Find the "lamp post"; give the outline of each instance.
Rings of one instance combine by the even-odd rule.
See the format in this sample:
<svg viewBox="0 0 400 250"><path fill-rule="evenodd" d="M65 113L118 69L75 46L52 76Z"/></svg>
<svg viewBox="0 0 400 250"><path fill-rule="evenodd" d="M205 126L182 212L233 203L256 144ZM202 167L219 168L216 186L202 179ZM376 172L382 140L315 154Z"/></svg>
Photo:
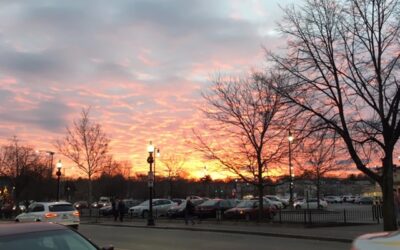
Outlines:
<svg viewBox="0 0 400 250"><path fill-rule="evenodd" d="M60 179L61 175L62 163L60 159L56 165L57 169L56 176L57 174L57 201L61 200L60 199Z"/></svg>
<svg viewBox="0 0 400 250"><path fill-rule="evenodd" d="M154 174L152 170L152 166L154 162L153 154L155 149L150 140L149 146L148 144L147 150L149 154L147 161L149 164L148 182L149 192L149 213L147 219L147 226L153 226L155 225L153 217L153 206L152 202L153 198L153 190L154 178Z"/></svg>
<svg viewBox="0 0 400 250"><path fill-rule="evenodd" d="M292 163L292 158L291 145L294 139L293 134L292 136L290 129L289 132L288 138L289 144L289 170L290 180L289 191L290 195L289 200L289 206L292 206L293 204L293 195L294 177L294 173Z"/></svg>
<svg viewBox="0 0 400 250"><path fill-rule="evenodd" d="M154 150L156 153L154 159L154 171L153 186L153 196L156 197L156 191L155 187L156 181L156 159L160 157L160 149L155 147L154 146Z"/></svg>

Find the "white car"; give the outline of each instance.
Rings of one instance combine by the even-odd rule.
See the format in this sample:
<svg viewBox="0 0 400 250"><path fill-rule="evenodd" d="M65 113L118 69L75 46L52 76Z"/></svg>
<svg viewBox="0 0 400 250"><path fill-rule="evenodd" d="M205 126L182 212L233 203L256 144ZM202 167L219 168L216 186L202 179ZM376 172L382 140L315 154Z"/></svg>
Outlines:
<svg viewBox="0 0 400 250"><path fill-rule="evenodd" d="M173 206L177 204L172 201L168 199L154 199L152 200L153 212L153 216L158 217L167 215L168 210ZM149 214L149 200L147 200L136 206L129 208L129 214L133 217L138 217L147 218Z"/></svg>
<svg viewBox="0 0 400 250"><path fill-rule="evenodd" d="M275 206L276 209L280 209L284 208L284 207L283 203L274 196L270 196L268 195L263 197L265 198L264 199L269 201L273 206Z"/></svg>
<svg viewBox="0 0 400 250"><path fill-rule="evenodd" d="M283 199L275 195L265 195L264 197L269 199L270 200L274 202L278 202L282 204L282 207L279 208L286 208L289 204L288 200ZM281 204L277 205L280 206L280 205Z"/></svg>
<svg viewBox="0 0 400 250"><path fill-rule="evenodd" d="M342 203L342 199L340 197L336 196L325 196L324 199L325 200L329 203Z"/></svg>
<svg viewBox="0 0 400 250"><path fill-rule="evenodd" d="M26 212L19 214L15 219L16 222L51 222L73 227L74 228L78 229L80 222L80 216L79 212L75 209L71 203L65 202L36 202L31 204L28 208Z"/></svg>
<svg viewBox="0 0 400 250"><path fill-rule="evenodd" d="M320 199L319 203L320 203L318 207L318 205L317 198L311 198L306 201L306 199L300 200L295 202L293 206L297 209L315 209L320 208L318 209L327 208L328 206L327 201Z"/></svg>
<svg viewBox="0 0 400 250"><path fill-rule="evenodd" d="M399 249L400 247L400 233L399 231L396 231L392 232L383 232L371 233L359 236L353 241L351 250L352 249L357 250L374 250L378 249L380 250Z"/></svg>

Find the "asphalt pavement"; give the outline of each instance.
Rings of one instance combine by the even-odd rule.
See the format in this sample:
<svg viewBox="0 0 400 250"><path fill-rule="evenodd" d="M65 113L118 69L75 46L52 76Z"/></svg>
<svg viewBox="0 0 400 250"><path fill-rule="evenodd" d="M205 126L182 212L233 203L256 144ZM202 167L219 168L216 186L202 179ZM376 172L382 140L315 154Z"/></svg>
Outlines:
<svg viewBox="0 0 400 250"><path fill-rule="evenodd" d="M288 238L274 237L260 235L238 234L219 232L206 231L174 230L169 230L158 228L138 227L110 226L98 224L96 225L82 224L79 230L82 234L88 237L100 246L104 246L113 245L116 250L147 250L151 249L172 250L196 250L205 249L209 250L213 249L224 250L255 249L278 250L287 250L291 249L302 250L318 250L322 249L327 250L350 249L351 244L342 242L313 240L309 239Z"/></svg>
<svg viewBox="0 0 400 250"><path fill-rule="evenodd" d="M221 222L213 221L203 221L194 225L187 225L181 220L155 219L156 225L150 228L165 231L167 230L172 231L174 230L200 232L226 233L238 235L249 235L269 237L291 238L298 239L303 239L349 243L355 238L365 233L382 231L382 224L360 225L352 226L328 227L307 227L297 224L260 223L250 222L239 222L225 221ZM143 229L149 228L146 224L146 220L142 219L127 220L123 222L115 222L111 219L101 218L102 219L89 221L81 221L81 225L91 225L134 228Z"/></svg>

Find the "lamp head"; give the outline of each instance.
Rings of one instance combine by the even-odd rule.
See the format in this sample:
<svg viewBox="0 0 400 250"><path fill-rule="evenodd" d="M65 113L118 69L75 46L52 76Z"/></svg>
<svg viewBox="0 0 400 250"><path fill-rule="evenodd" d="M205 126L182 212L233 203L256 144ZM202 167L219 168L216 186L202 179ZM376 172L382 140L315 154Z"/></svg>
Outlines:
<svg viewBox="0 0 400 250"><path fill-rule="evenodd" d="M288 138L289 142L293 142L294 138L294 137L289 129L289 134Z"/></svg>
<svg viewBox="0 0 400 250"><path fill-rule="evenodd" d="M59 160L56 165L56 168L59 170L61 170L62 166L62 164L61 160Z"/></svg>
<svg viewBox="0 0 400 250"><path fill-rule="evenodd" d="M153 153L154 151L154 145L152 145L152 141L150 141L148 147L147 145L147 150L149 153Z"/></svg>

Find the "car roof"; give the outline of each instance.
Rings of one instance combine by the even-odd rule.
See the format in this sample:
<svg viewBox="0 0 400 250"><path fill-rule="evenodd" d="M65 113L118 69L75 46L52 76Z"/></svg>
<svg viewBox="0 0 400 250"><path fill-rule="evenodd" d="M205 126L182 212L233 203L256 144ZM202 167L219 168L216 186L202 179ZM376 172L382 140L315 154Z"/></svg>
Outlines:
<svg viewBox="0 0 400 250"><path fill-rule="evenodd" d="M8 223L0 224L0 237L13 235L29 233L36 232L50 231L59 230L68 230L66 227L58 224L53 223L35 222L33 223Z"/></svg>
<svg viewBox="0 0 400 250"><path fill-rule="evenodd" d="M57 202L35 202L31 204L36 204L51 205L57 205L55 204L64 205L72 205L72 204L68 202L59 201Z"/></svg>

